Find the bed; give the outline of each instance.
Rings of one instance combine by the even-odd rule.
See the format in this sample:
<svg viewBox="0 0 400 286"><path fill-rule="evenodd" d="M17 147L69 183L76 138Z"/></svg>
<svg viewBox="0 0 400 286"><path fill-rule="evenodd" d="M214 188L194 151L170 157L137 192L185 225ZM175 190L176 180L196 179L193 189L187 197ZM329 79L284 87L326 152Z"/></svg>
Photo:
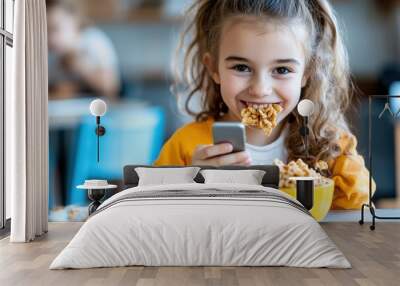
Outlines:
<svg viewBox="0 0 400 286"><path fill-rule="evenodd" d="M229 183L205 183L202 175L198 173L193 183L146 185L138 185L139 179L136 168L141 166L130 165L124 168L124 179L125 189L106 200L88 219L75 236L50 265L50 269L112 267L135 265L154 266L272 266L350 268L350 264L343 254L309 213L300 203L284 193L278 190L279 178L279 170L277 166L221 167L217 169L230 170L253 169L266 171L260 185ZM200 166L202 170L216 168Z"/></svg>

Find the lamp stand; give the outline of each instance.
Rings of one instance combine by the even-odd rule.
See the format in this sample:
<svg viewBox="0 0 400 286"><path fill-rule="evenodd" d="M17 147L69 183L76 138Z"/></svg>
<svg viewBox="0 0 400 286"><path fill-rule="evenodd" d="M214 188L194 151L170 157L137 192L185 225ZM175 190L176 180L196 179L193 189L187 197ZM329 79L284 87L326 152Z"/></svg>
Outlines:
<svg viewBox="0 0 400 286"><path fill-rule="evenodd" d="M96 126L95 132L97 136L97 162L99 162L100 147L99 138L99 137L104 135L106 131L104 127L100 125L100 116L96 116L96 122L97 128Z"/></svg>
<svg viewBox="0 0 400 286"><path fill-rule="evenodd" d="M308 122L308 116L304 116L303 119L303 126L299 129L300 133L304 140L305 150L307 159L309 157L308 144L308 137L309 133Z"/></svg>

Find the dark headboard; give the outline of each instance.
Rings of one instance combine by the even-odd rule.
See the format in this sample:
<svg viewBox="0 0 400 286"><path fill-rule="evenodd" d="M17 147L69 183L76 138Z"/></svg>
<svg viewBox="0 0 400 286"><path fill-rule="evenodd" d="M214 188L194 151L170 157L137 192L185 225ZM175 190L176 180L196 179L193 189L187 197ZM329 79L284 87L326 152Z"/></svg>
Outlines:
<svg viewBox="0 0 400 286"><path fill-rule="evenodd" d="M223 166L219 167L209 166L197 166L203 169L214 169L229 170L254 169L267 171L262 180L262 185L268 187L279 188L279 168L274 165L256 165L247 167L241 166ZM138 185L139 178L135 170L136 167L149 167L164 168L166 167L173 168L184 167L182 166L160 166L138 165L128 165L124 167L124 174L123 178L124 184L124 189L134 187ZM203 183L204 179L200 173L198 173L194 180L199 183Z"/></svg>

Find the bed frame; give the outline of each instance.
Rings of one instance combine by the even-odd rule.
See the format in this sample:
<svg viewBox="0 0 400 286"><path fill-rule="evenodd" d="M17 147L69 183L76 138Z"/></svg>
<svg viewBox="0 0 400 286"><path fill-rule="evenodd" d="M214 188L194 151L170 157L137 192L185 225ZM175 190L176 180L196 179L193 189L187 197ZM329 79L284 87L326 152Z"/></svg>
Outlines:
<svg viewBox="0 0 400 286"><path fill-rule="evenodd" d="M244 166L223 166L219 167L209 166L199 166L202 170L207 169L234 170L246 170L250 169L263 170L266 172L262 180L262 185L266 187L270 187L274 188L279 189L279 168L274 165L255 165L246 167ZM161 168L166 168L168 167L181 168L185 166L162 166L140 165L125 165L123 172L123 189L126 189L138 186L139 179L138 175L135 170L136 167ZM105 189L97 190L91 190L92 192L89 198L93 201L88 207L88 211L89 215L96 211L97 207L101 204L101 201L104 197L105 193ZM200 173L193 179L198 183L204 183L204 179Z"/></svg>
<svg viewBox="0 0 400 286"><path fill-rule="evenodd" d="M242 170L251 169L264 170L266 173L262 180L262 185L268 187L279 188L279 167L272 165L255 165L246 167L244 166L223 166L219 167L209 166L197 166L203 169L209 169L232 170ZM138 185L139 178L135 170L136 167L164 168L167 167L172 168L170 167L179 168L185 166L160 166L138 165L128 165L124 167L123 181L124 185L124 189L135 187ZM204 179L199 171L194 180L199 183L204 183Z"/></svg>

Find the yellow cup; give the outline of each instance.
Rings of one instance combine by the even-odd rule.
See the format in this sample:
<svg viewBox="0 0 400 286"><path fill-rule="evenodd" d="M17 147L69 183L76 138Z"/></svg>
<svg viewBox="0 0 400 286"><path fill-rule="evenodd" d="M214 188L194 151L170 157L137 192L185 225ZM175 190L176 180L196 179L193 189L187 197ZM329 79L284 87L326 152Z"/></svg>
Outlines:
<svg viewBox="0 0 400 286"><path fill-rule="evenodd" d="M313 207L310 212L314 218L318 221L320 221L326 216L330 209L332 202L334 190L334 181L330 179L325 179L328 183L321 185L314 185L314 198ZM296 187L294 186L292 187L285 187L279 189L296 199Z"/></svg>

